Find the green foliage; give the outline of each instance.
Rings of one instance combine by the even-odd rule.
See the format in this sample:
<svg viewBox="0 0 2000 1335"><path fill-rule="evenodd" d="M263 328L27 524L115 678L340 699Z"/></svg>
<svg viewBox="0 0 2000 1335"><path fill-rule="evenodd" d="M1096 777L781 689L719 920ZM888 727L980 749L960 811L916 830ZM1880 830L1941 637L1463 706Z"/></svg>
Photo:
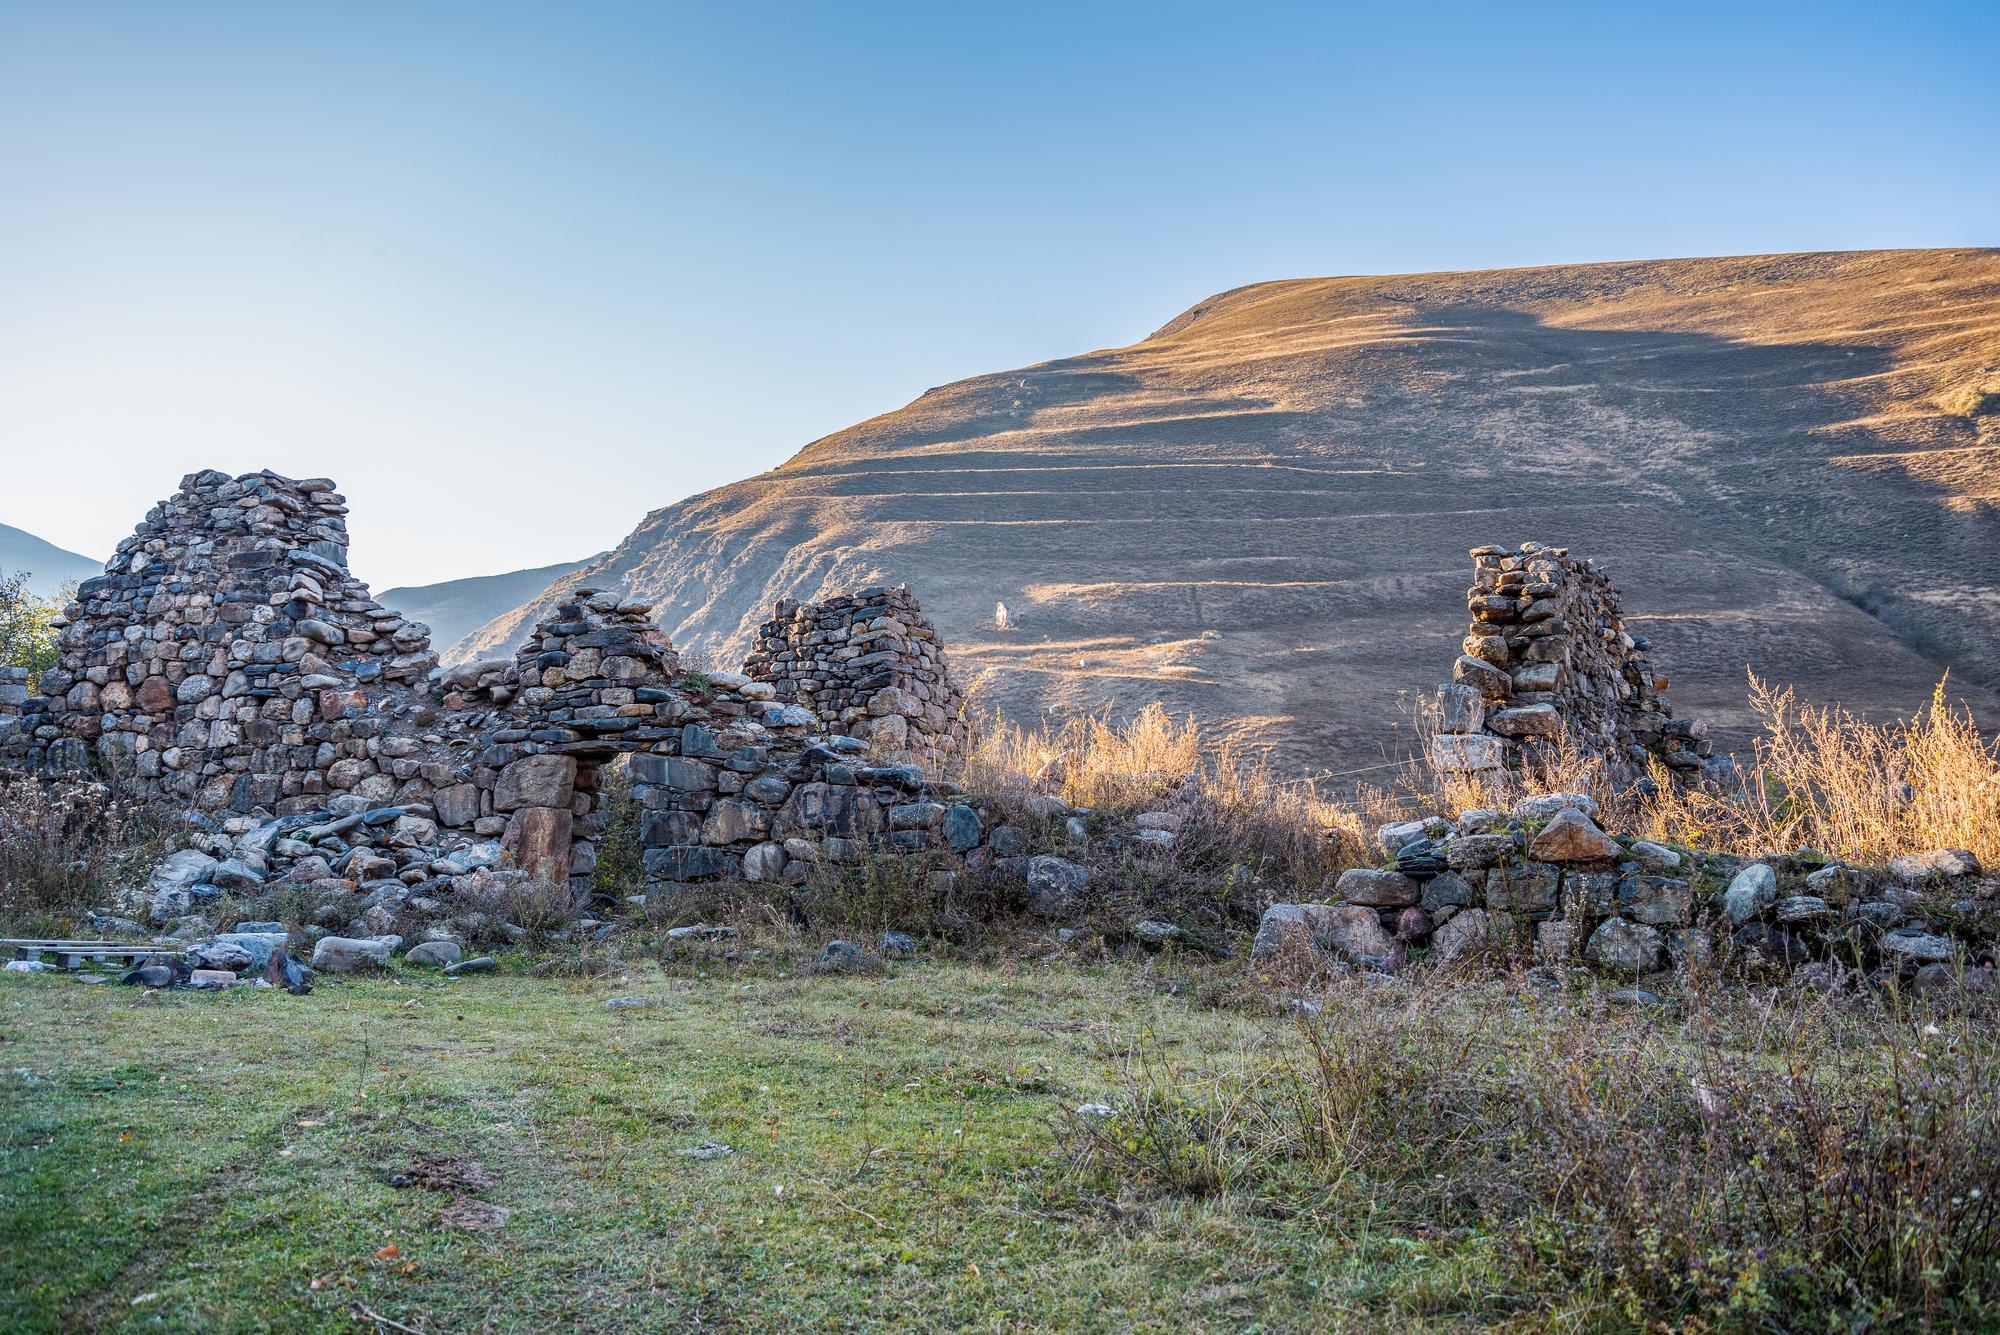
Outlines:
<svg viewBox="0 0 2000 1335"><path fill-rule="evenodd" d="M68 585L56 598L38 598L26 585L27 572L8 574L0 571L0 666L27 667L30 673L30 690L35 689L41 673L53 667L58 659L57 632L54 624L74 587Z"/></svg>
<svg viewBox="0 0 2000 1335"><path fill-rule="evenodd" d="M641 835L642 808L632 795L632 784L627 766L619 764L605 768L600 779L607 825L595 844L595 863L591 875L591 892L615 901L640 892L643 885L643 847Z"/></svg>

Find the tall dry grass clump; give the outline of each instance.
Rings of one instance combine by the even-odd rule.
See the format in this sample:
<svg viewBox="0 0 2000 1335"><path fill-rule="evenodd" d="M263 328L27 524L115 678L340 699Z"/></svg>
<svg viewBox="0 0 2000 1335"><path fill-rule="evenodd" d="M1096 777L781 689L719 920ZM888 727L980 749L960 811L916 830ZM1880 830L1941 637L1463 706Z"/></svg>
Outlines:
<svg viewBox="0 0 2000 1335"><path fill-rule="evenodd" d="M0 781L0 930L34 935L69 931L91 905L109 903L119 888L142 880L153 862L169 850L174 824L162 813L141 803L119 797L109 785L73 778L43 780L22 776Z"/></svg>
<svg viewBox="0 0 2000 1335"><path fill-rule="evenodd" d="M1297 883L1313 883L1339 867L1343 853L1359 846L1363 820L1355 811L1325 795L1313 780L1281 776L1266 759L1233 740L1204 741L1192 716L1176 719L1155 702L1121 726L1099 717L1072 717L1053 727L1024 728L993 715L975 728L961 778L969 790L988 793L1019 791L1053 794L1074 805L1121 817L1166 807L1183 815L1182 858L1204 863L1249 862L1264 872Z"/></svg>
<svg viewBox="0 0 2000 1335"><path fill-rule="evenodd" d="M2000 740L1983 737L1969 710L1950 704L1941 680L1928 704L1911 718L1874 724L1838 706L1815 706L1751 674L1750 703L1764 724L1753 762L1737 783L1720 789L1658 784L1659 792L1639 804L1636 824L1648 836L1745 855L1800 847L1858 861L1883 862L1900 854L1935 848L1969 849L1986 865L2000 865Z"/></svg>

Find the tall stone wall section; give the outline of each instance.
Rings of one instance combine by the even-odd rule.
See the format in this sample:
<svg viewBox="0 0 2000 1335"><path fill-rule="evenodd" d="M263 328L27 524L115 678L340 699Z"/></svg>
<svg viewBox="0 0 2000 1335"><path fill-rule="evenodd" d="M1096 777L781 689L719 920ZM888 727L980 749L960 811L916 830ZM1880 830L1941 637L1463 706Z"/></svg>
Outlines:
<svg viewBox="0 0 2000 1335"><path fill-rule="evenodd" d="M869 741L884 755L933 762L947 759L961 752L966 738L965 697L951 675L942 641L908 586L876 586L807 606L783 599L761 629L743 670L754 680L772 685L779 701L801 705L848 734Z"/></svg>
<svg viewBox="0 0 2000 1335"><path fill-rule="evenodd" d="M1667 683L1650 662L1648 641L1627 631L1618 590L1596 562L1574 559L1566 549L1530 542L1513 549L1490 546L1472 550L1476 573L1467 594L1471 623L1449 683L1439 687L1439 731L1432 739L1433 766L1500 787L1508 771L1553 759L1560 747L1600 759L1614 784L1640 782L1655 759L1674 772L1699 772L1713 755L1701 721L1675 718L1661 692Z"/></svg>
<svg viewBox="0 0 2000 1335"><path fill-rule="evenodd" d="M348 570L344 501L328 479L293 480L268 472L239 477L208 471L191 475L121 543L104 574L83 583L59 625L59 663L39 681L43 697L26 704L19 741L41 760L75 768L89 756L146 795L174 797L198 806L305 810L344 790L384 803L393 800L418 767L390 763L418 748L382 747L393 723L384 702L423 682L435 664L426 628L379 606Z"/></svg>

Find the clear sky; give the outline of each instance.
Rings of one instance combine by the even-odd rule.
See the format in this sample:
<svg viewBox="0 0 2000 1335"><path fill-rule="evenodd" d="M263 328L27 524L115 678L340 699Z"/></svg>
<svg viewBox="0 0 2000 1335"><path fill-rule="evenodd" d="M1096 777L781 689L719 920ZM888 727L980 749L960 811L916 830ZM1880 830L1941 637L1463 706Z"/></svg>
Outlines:
<svg viewBox="0 0 2000 1335"><path fill-rule="evenodd" d="M354 567L380 589L577 558L615 544L647 510L778 464L807 442L956 378L1134 340L1211 292L1262 279L1704 254L2000 243L2000 4L1129 5L442 3L0 3L0 521L100 557L185 473L203 467L334 475L353 502Z"/></svg>

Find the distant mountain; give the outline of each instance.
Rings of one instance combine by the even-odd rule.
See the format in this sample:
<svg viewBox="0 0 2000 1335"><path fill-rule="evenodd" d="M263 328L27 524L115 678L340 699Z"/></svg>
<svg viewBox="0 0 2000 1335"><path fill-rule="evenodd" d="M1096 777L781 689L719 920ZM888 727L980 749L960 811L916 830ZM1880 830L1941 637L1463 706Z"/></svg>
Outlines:
<svg viewBox="0 0 2000 1335"><path fill-rule="evenodd" d="M103 573L103 563L56 546L21 529L0 523L0 574L11 575L27 572L27 586L40 597L54 596L63 584L82 581Z"/></svg>
<svg viewBox="0 0 2000 1335"><path fill-rule="evenodd" d="M520 605L536 598L554 581L582 567L590 562L578 561L481 577L473 577L429 585L392 588L376 596L383 606L431 626L433 647L442 653L476 628Z"/></svg>
<svg viewBox="0 0 2000 1335"><path fill-rule="evenodd" d="M1291 768L1361 770L1403 751L1407 699L1447 674L1465 627L1470 547L1537 539L1605 560L1683 711L1706 717L1724 750L1748 747L1744 668L1871 714L1912 711L1944 672L1990 727L2000 719L2000 250L1958 249L1695 259L1261 283L1205 299L1141 342L958 382L810 445L779 468L654 511L611 554L565 579L648 599L676 642L722 665L738 660L774 602L885 581L911 583L967 677L987 675L985 700L1026 721L1046 710L1128 713L1151 700L1261 746ZM555 602L554 590L479 630L463 648L478 657L511 647Z"/></svg>

